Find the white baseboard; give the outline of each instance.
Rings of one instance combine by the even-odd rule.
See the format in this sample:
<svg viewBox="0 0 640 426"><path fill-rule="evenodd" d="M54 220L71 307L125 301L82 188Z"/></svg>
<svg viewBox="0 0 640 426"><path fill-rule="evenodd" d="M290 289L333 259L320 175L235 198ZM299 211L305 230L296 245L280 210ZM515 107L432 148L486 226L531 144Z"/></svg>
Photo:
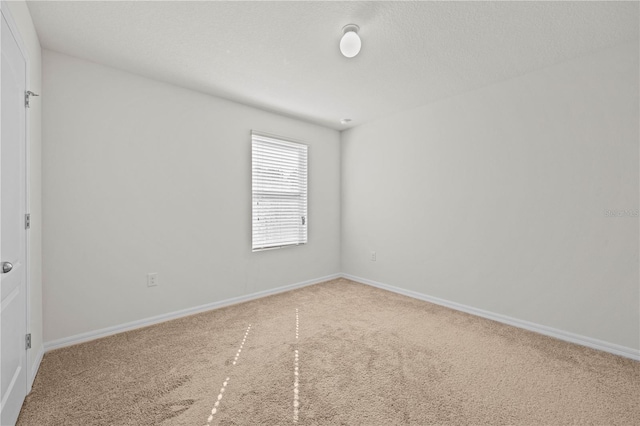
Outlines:
<svg viewBox="0 0 640 426"><path fill-rule="evenodd" d="M640 361L640 350L635 349L612 343L573 333L515 318L487 311L469 306L430 296L421 293L392 286L364 278L355 276L348 274L341 274L344 278L403 295L432 303L513 326L535 332L569 342L618 355Z"/></svg>
<svg viewBox="0 0 640 426"><path fill-rule="evenodd" d="M342 273L344 274L334 274L319 278L224 300L131 322L84 333L44 343L43 347L36 356L37 360L30 372L30 383L32 384L43 356L45 352L131 330L206 311L220 308L276 294L342 277L358 282L406 296L425 301L534 332L562 340L640 361L640 350L565 331L469 306L389 285L364 278Z"/></svg>
<svg viewBox="0 0 640 426"><path fill-rule="evenodd" d="M42 345L39 350L35 356L35 360L31 364L28 370L29 372L27 394L30 392L44 355L45 351L44 345Z"/></svg>
<svg viewBox="0 0 640 426"><path fill-rule="evenodd" d="M85 342L131 330L199 313L232 305L260 298L327 281L341 277L342 275L338 273L318 278L245 295L181 310L118 325L78 334L73 336L67 337L44 343L44 353L53 350Z"/></svg>

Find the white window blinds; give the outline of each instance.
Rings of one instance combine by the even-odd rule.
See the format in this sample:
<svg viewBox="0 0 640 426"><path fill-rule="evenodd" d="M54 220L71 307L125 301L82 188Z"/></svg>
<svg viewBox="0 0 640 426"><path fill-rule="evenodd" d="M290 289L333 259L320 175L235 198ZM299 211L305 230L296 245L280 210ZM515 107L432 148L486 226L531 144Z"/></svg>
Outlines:
<svg viewBox="0 0 640 426"><path fill-rule="evenodd" d="M287 246L307 243L307 146L252 131L252 251Z"/></svg>

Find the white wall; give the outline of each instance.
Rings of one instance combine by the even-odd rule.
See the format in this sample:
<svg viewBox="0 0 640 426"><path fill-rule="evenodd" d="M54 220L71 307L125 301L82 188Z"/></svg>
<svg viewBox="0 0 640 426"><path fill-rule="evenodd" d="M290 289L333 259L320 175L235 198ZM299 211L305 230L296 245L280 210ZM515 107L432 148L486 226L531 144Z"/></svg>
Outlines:
<svg viewBox="0 0 640 426"><path fill-rule="evenodd" d="M333 274L339 272L340 241L339 132L154 81L61 54L43 50L43 98L45 113L43 118L44 244L44 303L45 341L50 341L140 319ZM251 253L251 205L250 134L251 128L304 141L309 144L309 243L304 246ZM158 272L160 286L149 289L146 285L146 272Z"/></svg>
<svg viewBox="0 0 640 426"><path fill-rule="evenodd" d="M38 355L43 347L42 288L42 213L41 156L41 98L33 98L31 108L27 110L28 118L29 149L30 157L29 172L31 227L29 234L29 252L30 308L28 330L32 336L32 348L29 354L31 374L35 373L36 364L39 360ZM18 28L29 58L29 76L28 89L36 93L41 93L41 49L36 31L25 1L12 1L6 3L9 7L9 11Z"/></svg>
<svg viewBox="0 0 640 426"><path fill-rule="evenodd" d="M342 270L348 274L635 349L640 348L638 217L605 217L605 210L637 210L639 206L639 87L638 42L633 42L409 111L389 116L342 133ZM371 250L377 251L377 262L368 260Z"/></svg>

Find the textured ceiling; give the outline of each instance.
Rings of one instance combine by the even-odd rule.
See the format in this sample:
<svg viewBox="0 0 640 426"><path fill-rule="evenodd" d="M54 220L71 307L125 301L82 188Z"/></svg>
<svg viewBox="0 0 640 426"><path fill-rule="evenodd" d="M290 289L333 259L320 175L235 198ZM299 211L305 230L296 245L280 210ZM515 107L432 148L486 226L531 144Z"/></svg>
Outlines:
<svg viewBox="0 0 640 426"><path fill-rule="evenodd" d="M510 78L599 49L639 38L638 2L223 2L143 1L107 2L67 1L28 2L43 47L159 80L325 125L337 129L344 129L384 115L404 110ZM353 59L343 58L338 48L342 27L349 23L359 24L363 44L361 53ZM353 119L348 125L339 124L342 118Z"/></svg>

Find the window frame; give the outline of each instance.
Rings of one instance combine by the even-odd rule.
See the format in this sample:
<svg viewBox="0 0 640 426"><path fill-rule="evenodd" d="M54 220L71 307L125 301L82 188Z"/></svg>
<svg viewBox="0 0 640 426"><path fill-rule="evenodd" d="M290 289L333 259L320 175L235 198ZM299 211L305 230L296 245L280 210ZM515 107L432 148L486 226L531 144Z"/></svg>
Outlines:
<svg viewBox="0 0 640 426"><path fill-rule="evenodd" d="M308 180L309 148L308 144L295 139L290 138L259 131L251 130L251 141L251 242L252 252L256 252L305 245L309 242L308 232L309 188ZM256 155L254 151L256 143L261 144L263 148L270 143L291 147L291 153L297 155L303 154L301 168L296 171L298 175L298 183L304 184L303 190L296 194L289 191L268 191L256 189L256 182L261 176L256 174ZM271 200L275 202L284 198L294 199L302 198L301 217L301 223L297 226L289 224L284 226L289 230L297 231L301 234L300 238L294 239L289 243L278 243L275 237L271 242L265 241L257 245L255 239L261 235L256 233L256 207L257 198L268 199L271 194Z"/></svg>

